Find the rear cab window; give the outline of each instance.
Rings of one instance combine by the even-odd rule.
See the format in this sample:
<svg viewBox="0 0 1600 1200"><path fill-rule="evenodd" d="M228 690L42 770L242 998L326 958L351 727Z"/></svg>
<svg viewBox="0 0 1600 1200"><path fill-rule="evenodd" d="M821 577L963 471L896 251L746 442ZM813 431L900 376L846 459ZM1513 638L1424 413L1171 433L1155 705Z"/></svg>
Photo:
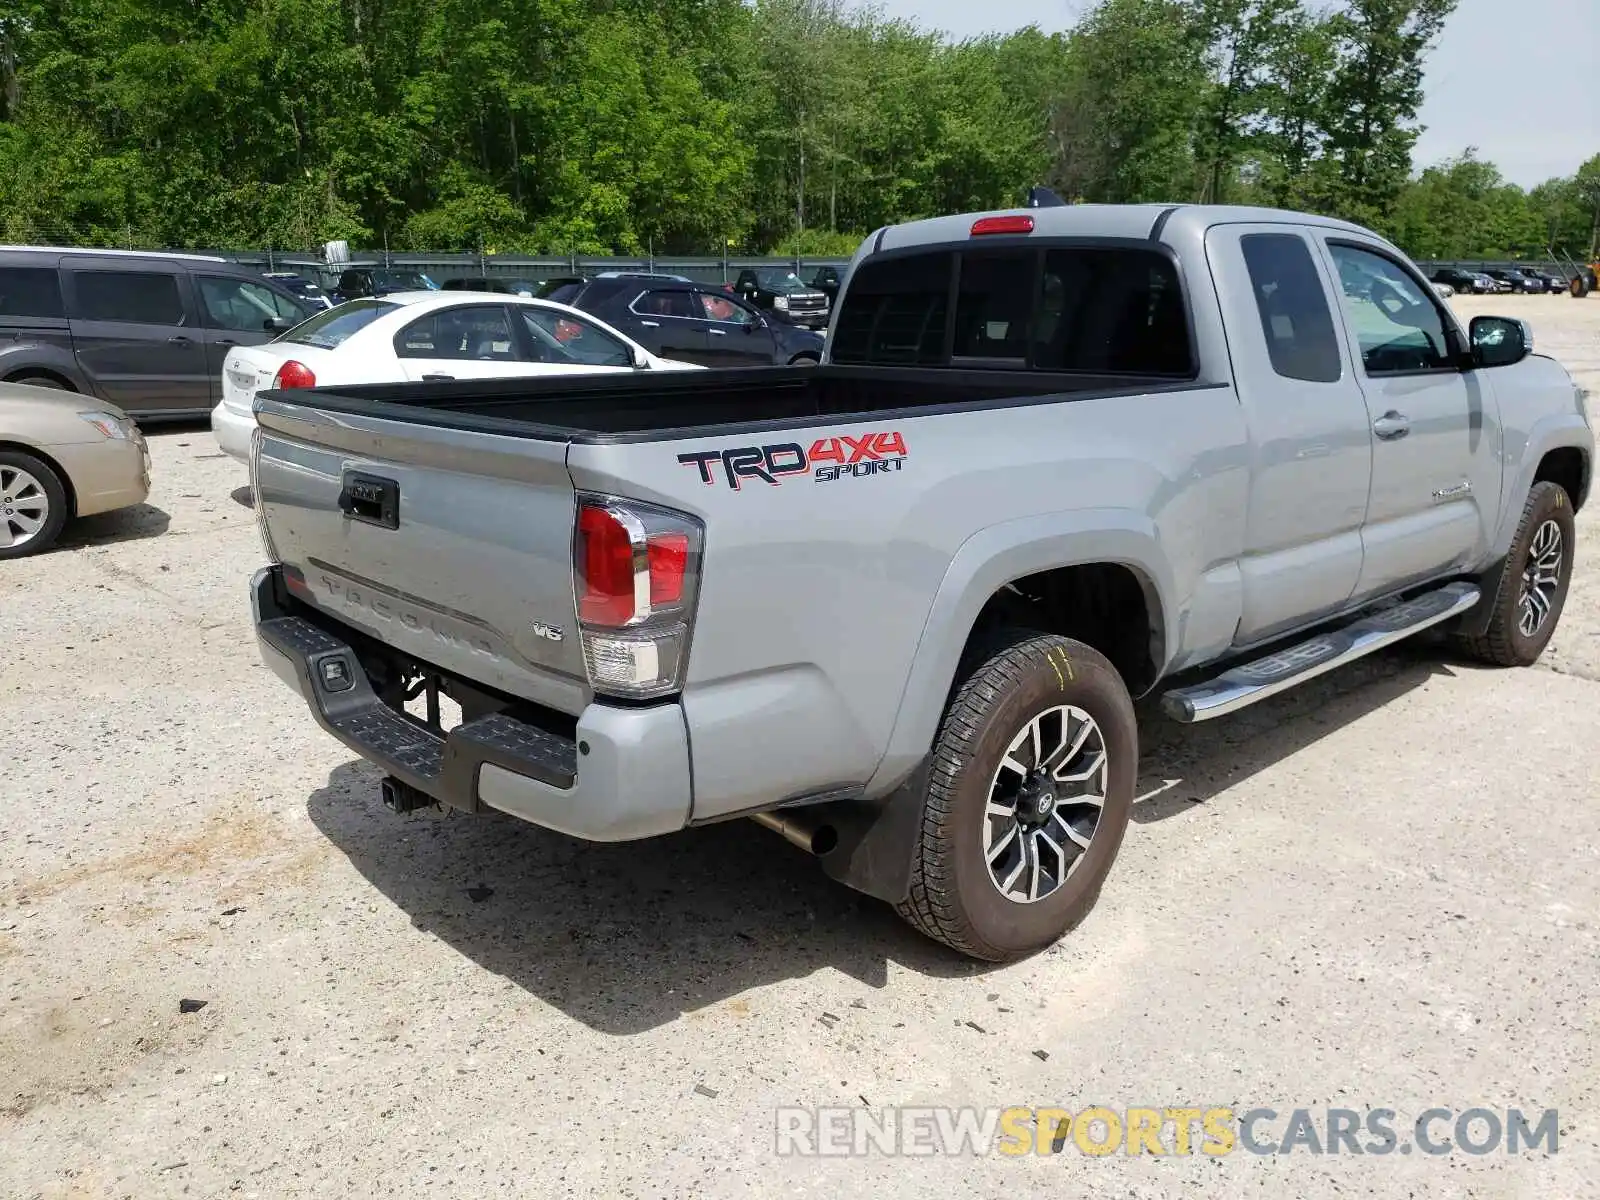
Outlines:
<svg viewBox="0 0 1600 1200"><path fill-rule="evenodd" d="M900 365L1193 378L1196 372L1187 312L1175 263L1162 251L1133 246L1085 244L1062 245L1046 242L921 251L861 263L854 272L836 321L830 358L840 365Z"/></svg>
<svg viewBox="0 0 1600 1200"><path fill-rule="evenodd" d="M352 335L373 322L403 307L396 303L374 299L357 299L321 312L282 334L275 341L308 345L324 349L335 349Z"/></svg>

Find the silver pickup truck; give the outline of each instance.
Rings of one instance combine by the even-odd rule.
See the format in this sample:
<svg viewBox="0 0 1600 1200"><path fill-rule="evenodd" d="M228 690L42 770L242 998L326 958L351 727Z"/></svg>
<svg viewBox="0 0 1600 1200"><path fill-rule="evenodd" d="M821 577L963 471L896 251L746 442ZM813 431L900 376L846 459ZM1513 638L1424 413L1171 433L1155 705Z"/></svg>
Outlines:
<svg viewBox="0 0 1600 1200"><path fill-rule="evenodd" d="M947 217L880 229L854 255L819 366L634 376L407 384L263 393L250 466L269 565L251 583L264 662L304 697L322 728L383 770L386 804L498 811L587 840L640 839L731 818L753 818L815 853L829 876L893 904L916 927L966 955L997 961L1036 952L1083 919L1115 860L1133 805L1139 744L1132 698L1154 691L1176 721L1211 720L1431 626L1473 658L1510 667L1535 661L1558 624L1574 561L1574 514L1588 494L1594 448L1582 392L1517 319L1477 316L1465 330L1409 260L1367 229L1292 212L1196 206L1066 206Z"/></svg>

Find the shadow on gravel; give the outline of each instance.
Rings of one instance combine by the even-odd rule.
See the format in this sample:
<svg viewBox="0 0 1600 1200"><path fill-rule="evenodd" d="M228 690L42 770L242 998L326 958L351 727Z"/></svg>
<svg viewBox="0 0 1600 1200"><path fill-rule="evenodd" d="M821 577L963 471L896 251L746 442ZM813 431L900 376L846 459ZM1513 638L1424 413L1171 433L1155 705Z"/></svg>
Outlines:
<svg viewBox="0 0 1600 1200"><path fill-rule="evenodd" d="M166 511L148 504L140 504L131 507L81 518L68 523L56 545L57 549L104 545L157 537L166 532L171 522L171 517Z"/></svg>
<svg viewBox="0 0 1600 1200"><path fill-rule="evenodd" d="M375 887L409 915L415 927L437 936L474 961L598 1031L621 1035L647 1030L767 983L833 968L872 987L885 986L889 961L931 977L967 976L986 970L913 933L889 908L832 882L803 853L750 822L734 821L633 844L589 844L497 814L397 817L383 808L377 794L380 772L357 760L339 767L307 803L310 819ZM1140 714L1145 750L1134 822L1147 823L1189 812L1227 788L1448 671L1433 648L1402 649L1353 666L1236 715L1197 726L1180 726L1147 705Z"/></svg>
<svg viewBox="0 0 1600 1200"><path fill-rule="evenodd" d="M230 493L230 498L235 502L246 508L254 508L254 497L250 487L246 485L235 489Z"/></svg>
<svg viewBox="0 0 1600 1200"><path fill-rule="evenodd" d="M833 968L873 988L886 986L889 961L933 977L971 976L985 969L916 934L886 906L832 883L805 854L759 826L738 820L632 844L590 844L500 815L396 816L380 805L377 770L355 761L337 768L308 802L309 818L374 886L411 917L414 927L433 934L476 962L599 1032L621 1035L648 1030L765 984Z"/></svg>
<svg viewBox="0 0 1600 1200"><path fill-rule="evenodd" d="M1131 820L1138 824L1154 823L1192 811L1230 787L1287 758L1346 725L1370 715L1435 678L1457 675L1462 668L1451 662L1440 642L1420 637L1354 663L1229 716L1187 726L1164 716L1153 698L1138 705L1142 744L1141 769Z"/></svg>

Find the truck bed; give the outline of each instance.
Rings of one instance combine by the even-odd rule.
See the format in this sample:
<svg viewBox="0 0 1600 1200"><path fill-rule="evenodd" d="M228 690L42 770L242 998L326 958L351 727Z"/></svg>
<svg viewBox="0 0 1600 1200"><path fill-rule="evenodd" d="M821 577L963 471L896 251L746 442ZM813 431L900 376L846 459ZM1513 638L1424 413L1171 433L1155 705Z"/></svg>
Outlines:
<svg viewBox="0 0 1600 1200"><path fill-rule="evenodd" d="M762 367L732 370L642 372L630 375L553 379L546 377L338 386L262 394L283 402L327 411L370 415L414 423L508 435L597 443L670 440L691 434L806 425L826 419L890 415L917 416L1120 393L1145 393L1195 387L1193 380L1172 377L895 367Z"/></svg>

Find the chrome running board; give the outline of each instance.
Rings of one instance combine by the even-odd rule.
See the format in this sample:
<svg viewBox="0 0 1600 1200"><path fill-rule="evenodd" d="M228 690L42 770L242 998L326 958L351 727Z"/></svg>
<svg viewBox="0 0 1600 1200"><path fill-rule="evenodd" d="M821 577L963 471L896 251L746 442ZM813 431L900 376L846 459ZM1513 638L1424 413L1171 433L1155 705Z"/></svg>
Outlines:
<svg viewBox="0 0 1600 1200"><path fill-rule="evenodd" d="M1344 627L1320 634L1283 650L1230 669L1209 681L1164 692L1161 703L1168 716L1189 724L1229 714L1355 660L1467 611L1479 601L1480 591L1473 583L1456 582L1361 618Z"/></svg>

